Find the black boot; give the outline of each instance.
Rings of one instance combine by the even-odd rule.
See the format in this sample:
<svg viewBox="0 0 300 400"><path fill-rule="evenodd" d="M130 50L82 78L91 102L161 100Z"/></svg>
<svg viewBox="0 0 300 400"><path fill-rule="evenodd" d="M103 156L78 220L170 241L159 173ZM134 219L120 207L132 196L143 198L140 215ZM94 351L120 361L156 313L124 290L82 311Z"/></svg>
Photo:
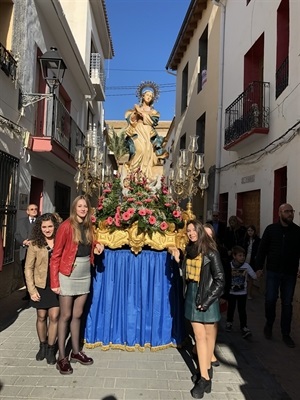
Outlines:
<svg viewBox="0 0 300 400"><path fill-rule="evenodd" d="M41 361L45 359L47 350L48 343L46 342L40 342L40 345L38 353L36 355L36 359L37 361Z"/></svg>
<svg viewBox="0 0 300 400"><path fill-rule="evenodd" d="M196 384L201 378L201 374L200 371L198 372L191 377L192 382ZM211 380L213 377L213 368L211 367L208 371L208 375Z"/></svg>
<svg viewBox="0 0 300 400"><path fill-rule="evenodd" d="M203 398L205 392L206 393L210 393L211 391L211 379L207 380L205 378L201 377L201 379L196 383L194 387L191 391L191 394L193 398L199 399Z"/></svg>
<svg viewBox="0 0 300 400"><path fill-rule="evenodd" d="M46 355L46 359L48 364L52 365L56 364L56 356L55 358L56 350L56 346L54 345L48 345Z"/></svg>

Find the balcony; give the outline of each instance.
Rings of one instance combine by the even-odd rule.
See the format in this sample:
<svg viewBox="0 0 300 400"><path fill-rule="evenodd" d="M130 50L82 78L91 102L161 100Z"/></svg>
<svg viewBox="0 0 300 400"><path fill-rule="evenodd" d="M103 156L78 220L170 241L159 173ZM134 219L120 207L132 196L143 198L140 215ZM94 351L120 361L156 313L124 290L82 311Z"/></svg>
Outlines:
<svg viewBox="0 0 300 400"><path fill-rule="evenodd" d="M76 146L83 145L84 139L85 136L76 123L72 118L67 110L58 98L54 94L53 99L48 100L47 105L47 113L44 136L33 136L32 141L31 150L37 152L45 153L46 158L48 158L53 162L57 164L54 159L58 158L75 169L77 165L74 159Z"/></svg>
<svg viewBox="0 0 300 400"><path fill-rule="evenodd" d="M270 82L265 82L253 81L247 88L225 111L225 139L224 150L233 150L235 151L249 143L257 138L257 135L268 134L269 130L270 110Z"/></svg>
<svg viewBox="0 0 300 400"><path fill-rule="evenodd" d="M17 61L16 63L16 61L5 47L0 43L0 67L8 77L10 77L14 82L16 78Z"/></svg>
<svg viewBox="0 0 300 400"><path fill-rule="evenodd" d="M91 80L96 92L96 95L95 100L100 101L104 101L105 99L105 80L104 65L103 60L100 53L91 53L90 60L90 76Z"/></svg>

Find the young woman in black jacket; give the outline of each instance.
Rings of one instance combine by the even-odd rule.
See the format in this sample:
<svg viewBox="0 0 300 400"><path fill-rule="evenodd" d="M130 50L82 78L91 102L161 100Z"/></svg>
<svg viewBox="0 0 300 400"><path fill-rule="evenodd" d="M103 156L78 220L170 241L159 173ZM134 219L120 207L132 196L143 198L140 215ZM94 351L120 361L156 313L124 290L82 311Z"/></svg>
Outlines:
<svg viewBox="0 0 300 400"><path fill-rule="evenodd" d="M187 222L187 234L189 242L186 248L182 269L186 289L185 300L185 316L191 323L194 333L201 375L191 391L191 395L195 398L202 398L205 392L210 394L211 390L212 369L211 362L215 345L215 325L221 319L219 304L219 298L223 291L225 283L223 268L214 240L207 235L202 223L196 220L192 220ZM170 249L176 261L180 262L180 253L178 249Z"/></svg>

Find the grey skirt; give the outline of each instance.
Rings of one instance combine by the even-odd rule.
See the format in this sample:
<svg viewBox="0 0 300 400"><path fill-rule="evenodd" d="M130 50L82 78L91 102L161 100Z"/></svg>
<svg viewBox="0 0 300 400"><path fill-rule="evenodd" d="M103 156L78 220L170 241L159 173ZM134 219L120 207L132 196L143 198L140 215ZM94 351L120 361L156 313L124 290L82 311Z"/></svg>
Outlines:
<svg viewBox="0 0 300 400"><path fill-rule="evenodd" d="M84 257L76 257L74 265L72 272L70 276L62 275L64 274L59 273L60 291L60 295L65 296L74 296L79 295L86 294L90 292L91 277L91 273L90 256Z"/></svg>
<svg viewBox="0 0 300 400"><path fill-rule="evenodd" d="M219 303L219 300L217 300L212 304L210 306L206 311L199 311L196 307L195 300L198 286L198 282L189 282L187 285L187 289L185 301L185 318L192 322L211 323L218 322L221 318Z"/></svg>

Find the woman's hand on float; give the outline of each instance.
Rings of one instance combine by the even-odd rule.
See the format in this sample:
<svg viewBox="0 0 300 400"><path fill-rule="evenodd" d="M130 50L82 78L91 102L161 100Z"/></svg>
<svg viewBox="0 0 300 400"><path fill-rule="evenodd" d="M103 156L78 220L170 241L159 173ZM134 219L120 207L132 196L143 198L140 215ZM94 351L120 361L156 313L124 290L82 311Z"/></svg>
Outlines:
<svg viewBox="0 0 300 400"><path fill-rule="evenodd" d="M173 256L176 262L179 263L180 259L180 252L178 248L174 247L169 247L168 249L169 253Z"/></svg>
<svg viewBox="0 0 300 400"><path fill-rule="evenodd" d="M94 254L100 255L103 251L104 249L104 245L100 243L97 243L95 246L94 250Z"/></svg>

